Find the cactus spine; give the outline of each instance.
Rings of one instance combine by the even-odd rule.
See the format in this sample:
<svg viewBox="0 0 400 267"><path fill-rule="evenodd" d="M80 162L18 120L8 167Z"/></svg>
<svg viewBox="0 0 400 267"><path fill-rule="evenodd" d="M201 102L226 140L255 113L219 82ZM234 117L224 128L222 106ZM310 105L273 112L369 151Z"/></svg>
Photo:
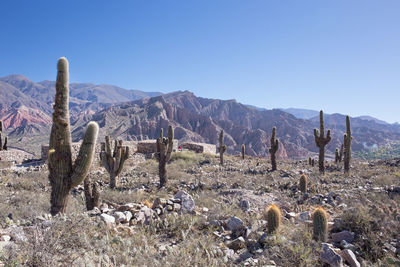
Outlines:
<svg viewBox="0 0 400 267"><path fill-rule="evenodd" d="M323 208L319 207L314 211L313 216L313 234L314 240L319 241L326 242L327 237L328 225L328 217L326 212Z"/></svg>
<svg viewBox="0 0 400 267"><path fill-rule="evenodd" d="M8 140L8 139L6 136L4 139L4 145L2 142L2 135L3 127L3 123L4 122L0 121L0 151L3 150L8 150L7 144Z"/></svg>
<svg viewBox="0 0 400 267"><path fill-rule="evenodd" d="M330 130L327 131L327 134L325 138L324 122L323 113L323 112L321 109L320 114L320 131L317 130L319 129L314 129L315 142L317 146L318 148L319 146L319 170L321 173L325 173L325 164L324 160L325 156L325 147L331 140Z"/></svg>
<svg viewBox="0 0 400 267"><path fill-rule="evenodd" d="M353 137L351 135L350 116L346 116L346 134L344 134L344 172L347 173L350 171L351 152L351 145Z"/></svg>
<svg viewBox="0 0 400 267"><path fill-rule="evenodd" d="M219 136L219 145L218 149L220 156L220 165L223 166L224 164L224 158L223 156L227 148L225 144L224 146L224 132L222 129Z"/></svg>
<svg viewBox="0 0 400 267"><path fill-rule="evenodd" d="M245 159L245 146L246 145L242 144L242 152L241 150L242 159Z"/></svg>
<svg viewBox="0 0 400 267"><path fill-rule="evenodd" d="M304 193L308 192L307 191L307 185L308 179L306 175L304 174L303 173L300 177L299 187L301 192Z"/></svg>
<svg viewBox="0 0 400 267"><path fill-rule="evenodd" d="M89 176L87 176L84 180L84 190L86 206L87 210L93 210L94 208L99 206L99 196L100 196L96 181L92 183L89 180Z"/></svg>
<svg viewBox="0 0 400 267"><path fill-rule="evenodd" d="M68 60L63 57L58 60L57 68L58 70L56 84L56 91L53 118L53 123L50 136L48 165L49 169L49 179L51 186L51 214L65 213L68 200L68 195L70 190L81 183L85 178L89 171L94 158L94 152L98 131L98 125L94 122L89 122L77 159L72 163L70 122L68 105L69 103L69 85Z"/></svg>
<svg viewBox="0 0 400 267"><path fill-rule="evenodd" d="M163 129L161 129L160 136L157 140L157 158L159 162L159 170L160 188L166 185L166 184L168 180L166 166L167 163L170 159L173 147L174 133L172 126L169 126L168 133L168 138L164 138L163 135Z"/></svg>
<svg viewBox="0 0 400 267"><path fill-rule="evenodd" d="M276 153L279 147L279 139L276 138L276 127L273 127L272 130L271 143L271 147L269 150L271 158L272 170L277 170L276 155Z"/></svg>
<svg viewBox="0 0 400 267"><path fill-rule="evenodd" d="M117 141L116 139L114 142L114 149L112 152L110 137L106 135L105 140L106 141L101 143L101 151L100 153L101 165L106 168L107 171L110 175L110 184L109 184L112 189L116 187L116 181L117 177L121 172L123 168L124 163L129 157L129 147L124 147L122 140Z"/></svg>
<svg viewBox="0 0 400 267"><path fill-rule="evenodd" d="M281 216L281 212L278 206L271 204L264 212L264 217L267 221L268 233L276 233L278 230L280 226Z"/></svg>

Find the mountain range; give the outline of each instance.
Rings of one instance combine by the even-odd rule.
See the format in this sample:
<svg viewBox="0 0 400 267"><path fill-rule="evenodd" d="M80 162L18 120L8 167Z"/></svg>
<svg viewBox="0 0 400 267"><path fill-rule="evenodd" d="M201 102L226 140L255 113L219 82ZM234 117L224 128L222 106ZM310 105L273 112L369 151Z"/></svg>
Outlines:
<svg viewBox="0 0 400 267"><path fill-rule="evenodd" d="M286 110L276 109L268 110L241 104L234 100L221 100L198 97L188 91L180 91L167 94L129 90L110 85L97 85L90 83L71 83L70 88L70 105L71 121L73 128L72 137L76 142L82 138L87 122L93 120L99 123L101 140L106 135L127 140L138 140L153 139L159 136L160 129L172 125L175 130L175 137L181 141L191 141L217 144L218 133L222 128L225 132L225 143L228 147L228 153L238 153L242 144L246 144L246 154L257 156L267 156L272 127L277 126L277 137L281 140L278 158L303 158L317 152L312 129L319 127L318 111L296 109ZM7 129L7 134L16 137L40 135L48 135L51 123L52 104L55 92L55 81L45 81L36 83L21 75L11 75L0 79L0 118ZM351 119L354 138L352 147L354 151L368 150L369 148L383 145L389 142L400 141L400 125L385 123L370 117L359 117ZM325 119L325 128L332 131L332 141L327 145L328 155L341 145L345 128L345 116L340 114L326 114ZM298 118L302 116L308 116L308 118Z"/></svg>

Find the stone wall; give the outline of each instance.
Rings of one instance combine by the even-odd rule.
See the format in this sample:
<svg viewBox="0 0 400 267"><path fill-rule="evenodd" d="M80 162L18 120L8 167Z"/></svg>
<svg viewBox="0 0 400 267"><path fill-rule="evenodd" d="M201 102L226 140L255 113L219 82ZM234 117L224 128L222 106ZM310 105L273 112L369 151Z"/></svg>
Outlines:
<svg viewBox="0 0 400 267"><path fill-rule="evenodd" d="M202 143L197 143L185 142L187 143L182 143L181 146L184 150L185 149L196 152L197 153L206 153L215 154L216 152L216 145L212 144Z"/></svg>
<svg viewBox="0 0 400 267"><path fill-rule="evenodd" d="M154 140L147 140L138 142L137 147L137 151L138 153L149 154L156 153L157 151L156 139L152 139ZM178 140L176 139L174 139L173 144L173 151L177 151L178 147Z"/></svg>

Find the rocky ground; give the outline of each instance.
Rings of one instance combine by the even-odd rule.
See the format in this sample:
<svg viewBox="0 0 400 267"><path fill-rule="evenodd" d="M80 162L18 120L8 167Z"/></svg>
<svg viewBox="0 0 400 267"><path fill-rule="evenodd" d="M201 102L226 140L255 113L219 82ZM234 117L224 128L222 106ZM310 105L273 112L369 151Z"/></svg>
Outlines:
<svg viewBox="0 0 400 267"><path fill-rule="evenodd" d="M86 212L82 185L72 190L67 214L50 217L49 188L47 165L36 161L17 162L13 167L0 169L0 261L7 266L220 266L400 266L400 160L378 161L354 161L350 176L343 175L342 167L329 162L325 176L318 173L318 167L311 167L304 161L278 161L278 171L271 172L269 161L265 158L248 157L244 160L234 156L225 156L225 167L218 166L219 160L216 156L185 152L174 154L167 168L170 179L167 188L158 190L157 161L137 154L127 161L116 189L112 190L108 187L108 175L98 163L94 164L90 173L90 179L100 185L101 207ZM312 241L311 213L319 206L325 208L329 215L329 235L326 243ZM281 226L277 234L267 234L267 224L263 216L263 210L270 204L277 204L282 212ZM298 185L301 172L308 176L308 193L302 195Z"/></svg>

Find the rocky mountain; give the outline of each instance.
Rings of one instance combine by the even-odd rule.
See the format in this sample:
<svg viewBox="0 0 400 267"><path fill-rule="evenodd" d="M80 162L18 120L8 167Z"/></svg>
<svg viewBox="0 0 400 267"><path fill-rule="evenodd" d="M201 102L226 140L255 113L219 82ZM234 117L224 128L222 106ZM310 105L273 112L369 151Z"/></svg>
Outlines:
<svg viewBox="0 0 400 267"><path fill-rule="evenodd" d="M51 123L52 105L55 93L55 81L44 81L37 83L30 80L26 77L22 75L10 75L5 77L0 77L0 120L3 120L4 126L10 133L10 135L35 134L40 134L44 129L49 128L49 124ZM147 93L139 90L129 90L110 85L97 85L90 83L72 83L70 86L70 111L72 120L79 120L79 118L88 114L90 115L113 104L136 100L145 97L156 96L162 94L157 92L151 92Z"/></svg>
<svg viewBox="0 0 400 267"><path fill-rule="evenodd" d="M180 91L165 95L114 105L85 118L76 123L73 137L76 141L82 138L85 126L90 119L99 123L101 135L109 135L129 140L153 139L158 137L161 128L166 128L171 124L175 129L175 137L181 141L191 141L217 144L218 132L223 128L225 132L225 143L228 147L228 153L238 153L242 144L246 144L246 150L249 155L268 156L269 141L272 127L277 126L277 135L281 142L279 158L303 158L309 154L317 151L314 141L313 129L319 126L319 121L299 119L288 113L277 109L269 110L258 110L239 103L234 100L221 100L196 97L193 93L186 91ZM395 132L392 128L380 129L373 122L369 121L365 125L361 119L355 119L352 126L354 135L353 148L357 150L362 150L373 144L381 145L390 140L400 140L400 133ZM332 129L333 140L327 147L328 151L332 154L336 148L340 146L345 129L345 118L342 114L338 117L331 115L326 121L326 128Z"/></svg>
<svg viewBox="0 0 400 267"><path fill-rule="evenodd" d="M306 109L292 108L288 108L284 109L282 108L281 110L291 114L298 118L305 119L310 119L319 115L319 111Z"/></svg>

